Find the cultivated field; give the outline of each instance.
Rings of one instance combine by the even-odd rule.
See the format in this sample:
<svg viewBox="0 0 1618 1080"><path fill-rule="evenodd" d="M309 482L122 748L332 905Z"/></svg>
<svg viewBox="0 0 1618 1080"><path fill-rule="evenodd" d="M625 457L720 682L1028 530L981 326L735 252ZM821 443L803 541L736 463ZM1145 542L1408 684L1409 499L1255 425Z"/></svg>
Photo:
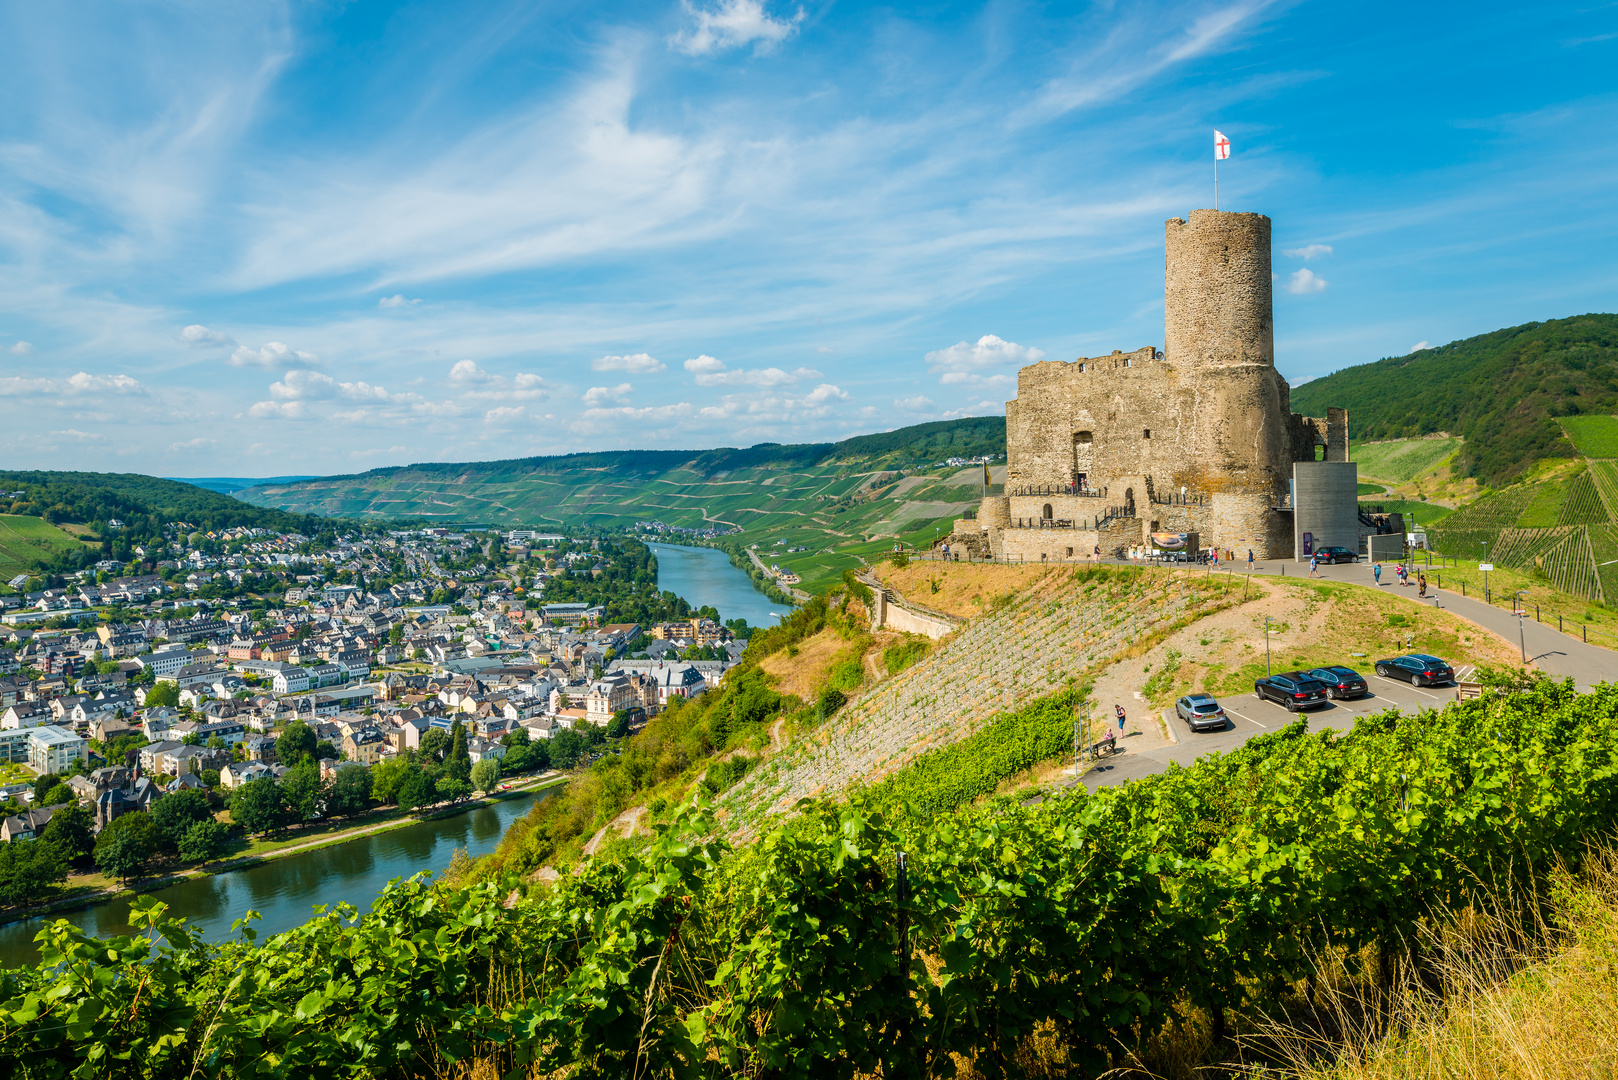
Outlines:
<svg viewBox="0 0 1618 1080"><path fill-rule="evenodd" d="M38 517L14 515L0 515L0 583L31 569L34 560L51 558L64 551L83 549L85 544L70 534Z"/></svg>

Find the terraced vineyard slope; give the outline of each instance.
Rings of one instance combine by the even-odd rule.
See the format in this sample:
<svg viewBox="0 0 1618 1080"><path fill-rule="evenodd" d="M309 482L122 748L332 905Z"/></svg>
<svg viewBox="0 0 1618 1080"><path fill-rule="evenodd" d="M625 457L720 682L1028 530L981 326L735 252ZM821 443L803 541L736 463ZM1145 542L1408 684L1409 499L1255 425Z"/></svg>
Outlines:
<svg viewBox="0 0 1618 1080"><path fill-rule="evenodd" d="M622 529L643 521L689 530L738 530L747 544L757 543L768 561L798 574L809 588L833 580L864 557L890 548L894 538L926 545L982 496L982 469L939 466L946 459L1004 454L1004 417L977 417L922 425L830 444L762 445L743 450L631 451L452 465L420 465L244 490L237 497L256 504L349 517L429 520L527 527Z"/></svg>
<svg viewBox="0 0 1618 1080"><path fill-rule="evenodd" d="M854 784L876 782L931 749L959 741L977 732L996 714L1010 712L1054 692L1133 649L1143 649L1164 632L1240 600L1240 585L1183 572L1131 569L1112 572L1065 568L1051 571L1014 595L1002 596L921 663L881 683L814 730L799 737L724 795L727 828L740 837L754 836L774 814L784 813L803 797L843 794Z"/></svg>

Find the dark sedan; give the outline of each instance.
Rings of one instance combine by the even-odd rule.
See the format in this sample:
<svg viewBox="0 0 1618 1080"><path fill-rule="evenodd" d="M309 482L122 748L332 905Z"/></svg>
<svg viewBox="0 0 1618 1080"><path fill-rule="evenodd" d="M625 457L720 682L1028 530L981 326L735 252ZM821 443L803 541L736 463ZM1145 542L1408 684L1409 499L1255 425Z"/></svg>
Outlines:
<svg viewBox="0 0 1618 1080"><path fill-rule="evenodd" d="M1325 685L1329 696L1338 699L1354 698L1366 696L1370 691L1365 678L1353 669L1341 666L1332 666L1312 670L1307 674Z"/></svg>
<svg viewBox="0 0 1618 1080"><path fill-rule="evenodd" d="M1344 547L1336 546L1329 546L1316 549L1314 555L1320 562L1333 564L1344 563L1357 563L1359 557L1358 554Z"/></svg>
<svg viewBox="0 0 1618 1080"><path fill-rule="evenodd" d="M1225 712L1216 699L1209 695L1200 693L1184 696L1176 702L1176 710L1179 717L1187 722L1192 731L1224 730L1227 722Z"/></svg>
<svg viewBox="0 0 1618 1080"><path fill-rule="evenodd" d="M1255 695L1262 700L1272 700L1282 705L1290 712L1328 703L1326 686L1306 672L1294 671L1268 677L1255 682Z"/></svg>
<svg viewBox="0 0 1618 1080"><path fill-rule="evenodd" d="M1375 664L1376 673L1382 677L1401 679L1415 686L1429 686L1445 683L1453 683L1455 679L1453 669L1442 659L1427 654L1410 654L1405 656L1379 661Z"/></svg>

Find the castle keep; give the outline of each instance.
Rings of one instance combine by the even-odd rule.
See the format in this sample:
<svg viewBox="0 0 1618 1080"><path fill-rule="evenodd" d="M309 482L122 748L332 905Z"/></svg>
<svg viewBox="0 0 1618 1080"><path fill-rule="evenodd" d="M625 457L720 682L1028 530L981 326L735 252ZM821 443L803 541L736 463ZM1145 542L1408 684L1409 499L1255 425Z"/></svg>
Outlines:
<svg viewBox="0 0 1618 1080"><path fill-rule="evenodd" d="M1151 533L1198 534L1198 543L1269 558L1302 556L1305 531L1313 545L1340 544L1359 551L1361 535L1345 410L1331 408L1324 419L1291 413L1288 386L1274 366L1270 219L1260 214L1198 210L1165 224L1165 345L1066 362L1044 361L1020 369L1016 398L1007 403L1007 471L1004 494L984 498L977 521L960 521L954 540L1001 557L1037 561L1087 558L1097 546L1106 556L1150 541ZM1312 508L1293 507L1294 480L1311 495ZM1297 508L1312 518L1305 524L1294 518ZM1336 462L1336 469L1297 465Z"/></svg>

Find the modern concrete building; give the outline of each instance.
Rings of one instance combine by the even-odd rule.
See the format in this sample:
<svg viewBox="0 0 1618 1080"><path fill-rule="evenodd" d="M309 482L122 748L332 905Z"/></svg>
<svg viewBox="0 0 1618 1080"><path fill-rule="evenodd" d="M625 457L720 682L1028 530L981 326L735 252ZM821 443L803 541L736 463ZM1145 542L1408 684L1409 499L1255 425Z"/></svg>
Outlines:
<svg viewBox="0 0 1618 1080"><path fill-rule="evenodd" d="M30 728L28 764L38 774L63 774L87 758L87 741L73 732L54 725Z"/></svg>

